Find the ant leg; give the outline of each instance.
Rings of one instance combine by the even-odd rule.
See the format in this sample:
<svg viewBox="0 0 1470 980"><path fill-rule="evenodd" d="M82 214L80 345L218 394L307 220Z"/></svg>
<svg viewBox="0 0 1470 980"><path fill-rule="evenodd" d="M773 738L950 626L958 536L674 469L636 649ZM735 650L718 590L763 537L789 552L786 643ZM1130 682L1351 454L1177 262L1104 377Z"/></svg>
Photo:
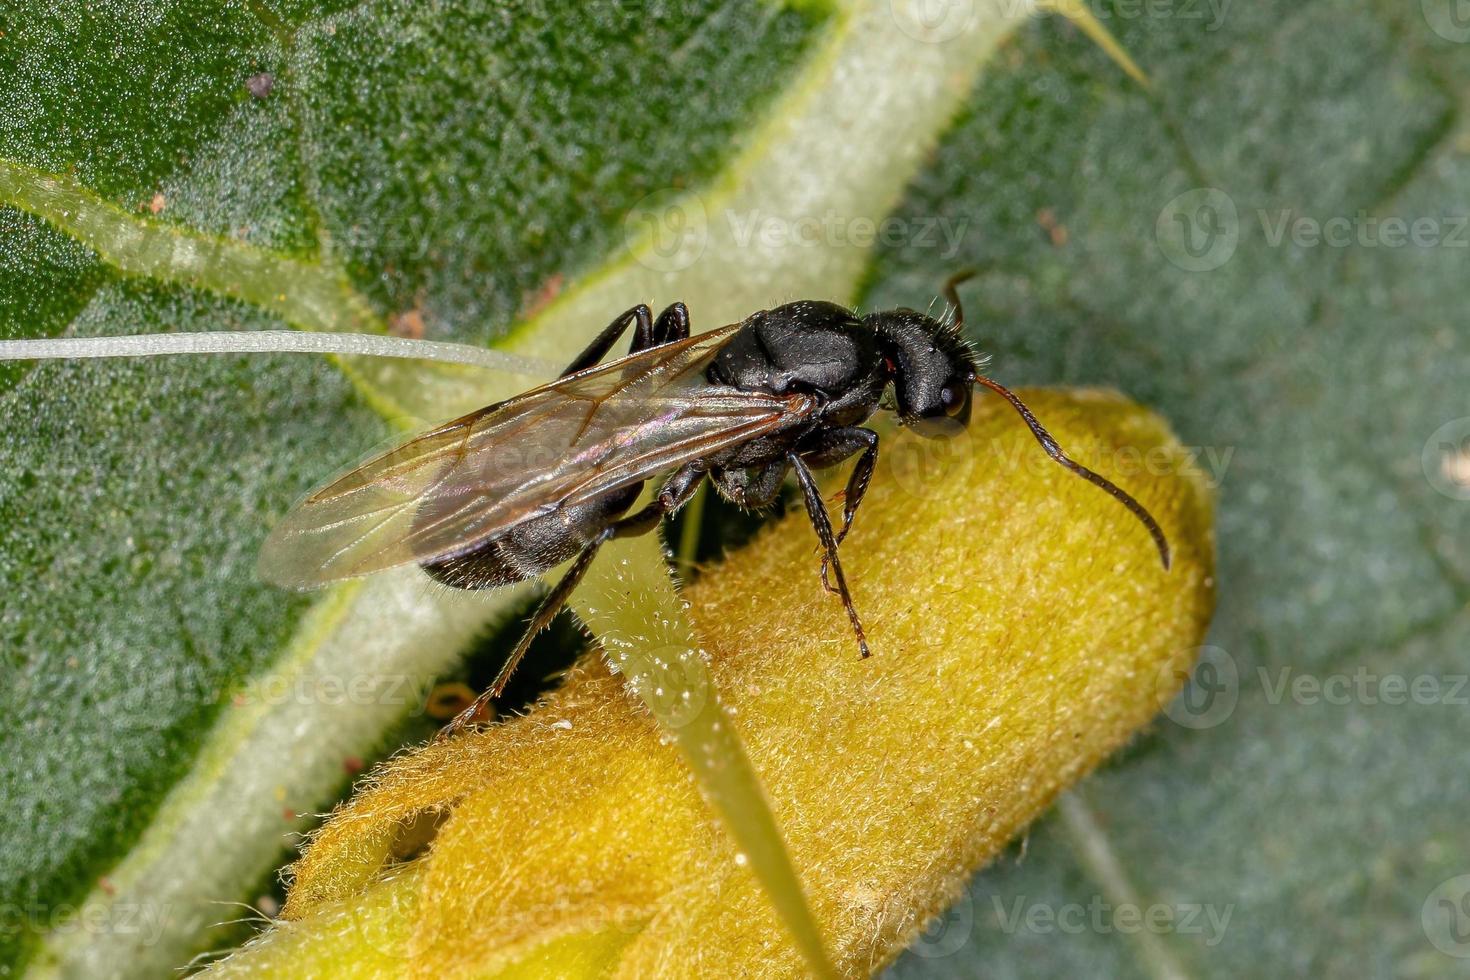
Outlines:
<svg viewBox="0 0 1470 980"><path fill-rule="evenodd" d="M563 372L562 378L598 364L631 324L635 325L632 353L636 353L653 345L653 326L651 310L646 304L638 304L613 320Z"/></svg>
<svg viewBox="0 0 1470 980"><path fill-rule="evenodd" d="M836 536L836 544L841 544L849 532L854 518L872 478L878 455L879 438L876 432L858 427L849 427L824 433L810 450L802 453L802 457L810 465L817 468L835 465L857 452L862 452L849 477L844 495L843 524ZM837 592L829 580L828 561L824 556L821 575L824 587L830 592Z"/></svg>
<svg viewBox="0 0 1470 980"><path fill-rule="evenodd" d="M582 579L602 544L613 535L609 527L592 540L578 555L567 572L539 604L516 645L488 688L469 706L448 723L435 739L442 740L457 734L473 725L491 701L502 694L519 663L523 659L535 637L550 625Z"/></svg>
<svg viewBox="0 0 1470 980"><path fill-rule="evenodd" d="M611 536L624 537L640 535L653 529L665 517L675 512L691 499L706 471L702 464L696 462L686 464L674 473L659 490L655 498L642 509L613 523L609 529Z"/></svg>
<svg viewBox="0 0 1470 980"><path fill-rule="evenodd" d="M687 307L683 302L675 302L660 313L654 324L652 332L652 346L659 346L671 342L685 339L690 336L690 319Z"/></svg>
<svg viewBox="0 0 1470 980"><path fill-rule="evenodd" d="M835 465L857 453L861 454L849 478L844 495L843 527L835 538L840 545L850 530L853 519L872 478L878 455L879 436L876 432L858 427L847 427L826 432L806 450L800 452L802 457L811 467L822 468Z"/></svg>
<svg viewBox="0 0 1470 980"><path fill-rule="evenodd" d="M858 641L861 656L865 658L871 654L866 640L865 633L851 598L839 558L837 544L826 508L815 480L808 465L792 452L788 458L795 472L802 491L810 520L834 572L839 593Z"/></svg>
<svg viewBox="0 0 1470 980"><path fill-rule="evenodd" d="M533 639L552 622L580 583L600 547L611 538L639 535L651 530L666 516L681 508L693 495L706 471L699 463L690 463L676 471L665 483L653 501L640 511L611 523L580 552L569 569L538 606L520 639L489 687L467 708L454 718L439 734L440 739L449 737L471 726L491 701L502 694L516 668L527 652Z"/></svg>
<svg viewBox="0 0 1470 980"><path fill-rule="evenodd" d="M867 439L867 443L851 474L845 491L843 525L836 539L839 545L843 542L851 528L853 520L871 481L878 456L879 439L877 434L869 430L859 429Z"/></svg>

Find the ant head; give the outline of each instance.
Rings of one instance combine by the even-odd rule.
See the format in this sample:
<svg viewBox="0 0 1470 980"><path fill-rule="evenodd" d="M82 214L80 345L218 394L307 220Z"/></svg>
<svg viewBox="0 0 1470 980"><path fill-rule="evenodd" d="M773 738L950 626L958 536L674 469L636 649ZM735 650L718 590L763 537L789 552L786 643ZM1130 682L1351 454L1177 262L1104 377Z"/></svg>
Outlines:
<svg viewBox="0 0 1470 980"><path fill-rule="evenodd" d="M978 357L961 335L958 323L950 325L909 308L870 314L863 319L877 334L885 356L891 365L899 419L926 437L945 435L968 423L973 385L979 373Z"/></svg>

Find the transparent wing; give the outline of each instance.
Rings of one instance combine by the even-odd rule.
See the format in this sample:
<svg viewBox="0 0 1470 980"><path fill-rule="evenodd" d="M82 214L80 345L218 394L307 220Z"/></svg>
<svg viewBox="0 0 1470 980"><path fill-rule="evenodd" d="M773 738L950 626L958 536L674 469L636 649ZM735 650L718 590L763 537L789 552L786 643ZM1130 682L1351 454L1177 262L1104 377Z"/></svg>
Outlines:
<svg viewBox="0 0 1470 980"><path fill-rule="evenodd" d="M275 526L262 549L259 565L263 579L298 589L407 564L434 561L460 554L526 520L636 482L806 417L815 405L807 395L774 396L709 385L704 369L738 324L583 371L440 426L375 457L306 497Z"/></svg>

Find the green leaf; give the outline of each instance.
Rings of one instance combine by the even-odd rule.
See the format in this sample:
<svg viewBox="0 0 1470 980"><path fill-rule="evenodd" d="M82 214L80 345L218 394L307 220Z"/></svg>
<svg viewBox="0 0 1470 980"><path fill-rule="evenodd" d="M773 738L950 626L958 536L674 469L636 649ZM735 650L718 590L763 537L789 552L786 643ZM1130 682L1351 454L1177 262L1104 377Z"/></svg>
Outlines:
<svg viewBox="0 0 1470 980"><path fill-rule="evenodd" d="M479 11L472 23L368 6L306 20L256 4L250 9L272 40L244 61L218 140L179 156L180 171L138 199L139 218L33 147L19 146L1 174L5 198L93 247L105 277L147 276L190 301L215 292L310 330L391 323L475 339L477 316L508 317L518 303L533 314L578 274L573 257L597 246L614 254L513 335L512 346L561 361L631 297L663 303L681 297L715 323L767 302L772 289L847 297L861 269L867 245L846 239L769 242L740 229L732 214L793 227L815 215L880 215L897 196L993 45L1025 11L977 20L951 45L934 45L885 2L824 11L734 7L557 14L535 7ZM69 868L22 869L14 877L25 919L9 932L17 960L44 938L42 967L56 971L167 968L205 941L214 901L266 873L285 831L343 781L343 765L372 752L414 703L403 697L446 666L508 598L428 595L412 576L388 576L338 590L291 618L252 672L221 656L219 673L164 708L204 703L199 726L154 745L150 758L171 752L176 769L134 813L135 824ZM441 415L511 393L516 386L387 367L343 364L361 402L386 414ZM767 823L750 823L752 864L796 925L800 906ZM512 62L543 83L535 102L503 97L486 117L479 83ZM63 72L40 24L9 34L35 43L17 59L43 90ZM698 262L667 261L659 222L701 212ZM807 45L800 72L736 145L732 128L773 91ZM761 807L747 775L714 792L732 814ZM367 677L372 683L349 705L326 710L323 690ZM253 586L244 563L214 594L182 580L204 603ZM60 915L92 879L87 929ZM144 936L113 919L140 907L162 920ZM250 556L277 503L242 532L235 554ZM579 56L585 50L645 67L629 77ZM115 828L80 825L75 847L94 846ZM145 24L140 43L156 42L174 29L164 17ZM61 753L74 765L95 768L85 740ZM299 203L300 221L268 220L281 200ZM265 233L308 227L312 241L264 240ZM575 108L566 147L543 143ZM858 130L897 151L879 154L849 139ZM312 451L301 462L320 474L335 453ZM45 794L39 783L18 774L14 795ZM226 303L229 325L260 314ZM258 203L265 227L235 223ZM182 523L209 512L200 504L170 515ZM551 180L558 206L516 195L545 193ZM485 135L467 139L467 123L485 118ZM63 22L56 29L84 39L97 35ZM739 147L717 176L718 149ZM653 177L669 184L636 200ZM207 853L208 868L178 872ZM70 819L64 798L52 822ZM183 670L165 658L152 671ZM506 172L484 172L504 156Z"/></svg>
<svg viewBox="0 0 1470 980"><path fill-rule="evenodd" d="M898 975L1442 974L1460 964L1435 889L1467 872L1457 761L1467 725L1454 680L1465 674L1470 514L1453 481L1464 469L1463 251L1470 51L1446 3L1088 4L1154 83L1144 92L1076 31L1048 19L1022 33L972 92L977 65L1011 22L982 20L980 37L944 41L947 20L895 32L890 3L793 10L748 2L624 5L258 3L206 9L150 4L0 11L0 200L0 263L0 336L391 323L442 338L503 341L521 353L558 359L631 302L688 299L705 327L798 294L848 299L870 256L861 243L769 248L727 217L880 219L896 204L904 244L881 244L864 303L919 305L962 263L985 273L964 291L971 324L1006 382L1111 384L1162 411L1220 478L1220 608L1207 673L1159 727L1037 829L1024 858L988 871L942 929L897 968ZM342 762L386 749L424 684L452 663L510 597L461 603L390 575L307 602L257 585L252 560L263 532L293 497L388 432L382 415L434 415L504 392L497 381L283 357L147 364L0 366L7 435L0 452L1 801L0 967L155 974L227 935L203 928L232 915L200 899L251 898L293 832L347 780ZM133 267L14 188L103 205L108 229L211 246L211 260ZM1298 244L1291 221L1431 218L1437 245ZM282 300L232 289L265 260L309 277ZM329 705L310 693L354 675L375 678L365 704ZM1387 704L1385 679L1424 676L1434 698ZM1293 692L1301 679L1350 684L1345 705ZM1161 929L1127 928L1119 906L1173 915ZM110 917L90 927L67 916L90 893ZM964 99L970 107L930 158L932 137ZM1208 235L1234 228L1226 260Z"/></svg>
<svg viewBox="0 0 1470 980"><path fill-rule="evenodd" d="M734 149L738 129L768 103L820 27L821 14L746 3L691 3L583 12L561 4L474 5L447 12L382 3L335 10L244 4L209 10L141 3L103 9L66 6L0 13L0 203L0 231L0 337L262 327L371 328L411 313L432 337L485 340L623 238L622 215L651 188L706 179ZM0 588L4 588L1 800L10 816L0 843L0 971L32 959L57 971L161 973L222 936L207 927L234 917L219 901L250 897L315 812L422 702L423 690L513 598L430 595L412 578L390 576L313 598L286 595L256 581L253 560L263 534L293 498L388 433L381 415L428 414L467 394L439 376L378 367L344 374L324 360L256 357L4 368L7 437L0 451ZM89 893L101 919L78 919Z"/></svg>
<svg viewBox="0 0 1470 980"><path fill-rule="evenodd" d="M893 970L893 977L1369 975L1462 976L1467 949L1450 929L1470 862L1463 825L1470 553L1470 509L1452 477L1464 473L1470 367L1464 321L1470 131L1465 122L1470 46L1438 34L1453 4L1279 3L1224 5L1104 5L1105 19L1154 82L1153 98L1124 82L1089 44L1053 20L1027 27L1000 56L1010 69L989 74L897 214L969 221L964 249L950 261L917 247L884 249L865 298L872 306L907 301L955 264L974 263L986 274L963 292L972 328L1006 382L1085 382L1117 386L1161 411L1219 478L1219 610L1195 687L1123 758L1076 790L1015 857L978 876L966 899ZM1274 235L1282 219L1346 219L1351 238L1341 247ZM1382 219L1426 220L1424 244L1390 245ZM1238 217L1212 254L1205 226L1229 201ZM1177 213L1189 223L1197 258L1184 251ZM1198 187L1219 192L1172 206L1173 199Z"/></svg>

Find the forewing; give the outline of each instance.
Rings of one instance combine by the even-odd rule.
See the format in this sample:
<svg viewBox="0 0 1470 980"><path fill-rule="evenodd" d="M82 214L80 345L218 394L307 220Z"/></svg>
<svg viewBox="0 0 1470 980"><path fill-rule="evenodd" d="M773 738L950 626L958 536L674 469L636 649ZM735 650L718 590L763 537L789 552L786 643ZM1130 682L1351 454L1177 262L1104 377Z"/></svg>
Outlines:
<svg viewBox="0 0 1470 980"><path fill-rule="evenodd" d="M773 430L805 416L813 406L806 396L778 397L712 386L704 378L708 362L736 327L732 326L596 367L445 424L372 459L309 495L278 523L262 548L261 576L277 584L302 588L407 564L434 561L461 554L516 525L564 505L584 501Z"/></svg>

